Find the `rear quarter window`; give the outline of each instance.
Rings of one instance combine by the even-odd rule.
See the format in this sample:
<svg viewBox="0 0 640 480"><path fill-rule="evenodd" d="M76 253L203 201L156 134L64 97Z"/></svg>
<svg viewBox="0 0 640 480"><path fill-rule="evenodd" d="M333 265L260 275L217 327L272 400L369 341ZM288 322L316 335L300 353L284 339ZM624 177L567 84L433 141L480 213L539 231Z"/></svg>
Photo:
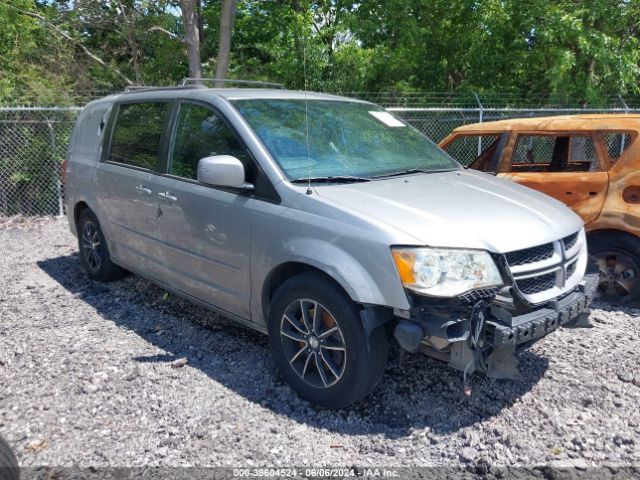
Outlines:
<svg viewBox="0 0 640 480"><path fill-rule="evenodd" d="M614 164L618 160L631 144L633 139L629 133L609 133L604 135L605 142L608 153L611 160Z"/></svg>
<svg viewBox="0 0 640 480"><path fill-rule="evenodd" d="M118 109L111 141L108 160L145 169L153 170L157 169L157 162L169 106L167 102L148 102L144 103L121 104Z"/></svg>
<svg viewBox="0 0 640 480"><path fill-rule="evenodd" d="M77 119L69 144L67 156L67 160L72 161L95 161L99 158L102 141L103 130L105 123L104 119L109 109L108 105L104 104L85 108Z"/></svg>

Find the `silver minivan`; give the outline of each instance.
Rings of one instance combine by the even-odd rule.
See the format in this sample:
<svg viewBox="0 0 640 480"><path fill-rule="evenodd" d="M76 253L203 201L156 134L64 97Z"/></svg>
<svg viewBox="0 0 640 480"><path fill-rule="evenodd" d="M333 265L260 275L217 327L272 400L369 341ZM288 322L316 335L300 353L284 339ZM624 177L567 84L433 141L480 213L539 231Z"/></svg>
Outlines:
<svg viewBox="0 0 640 480"><path fill-rule="evenodd" d="M340 408L359 400L373 390L385 371L389 341L398 342L403 352L423 352L469 374L477 370L493 377L510 377L517 366L515 354L562 325L584 323L596 281L586 281L587 252L582 220L560 202L524 187L462 167L409 124L372 103L330 95L263 88L208 88L195 86L125 92L89 103L80 114L70 142L66 175L66 207L71 231L78 236L81 261L92 280L115 280L128 271L268 335L274 361L289 385L303 398L325 407Z"/></svg>

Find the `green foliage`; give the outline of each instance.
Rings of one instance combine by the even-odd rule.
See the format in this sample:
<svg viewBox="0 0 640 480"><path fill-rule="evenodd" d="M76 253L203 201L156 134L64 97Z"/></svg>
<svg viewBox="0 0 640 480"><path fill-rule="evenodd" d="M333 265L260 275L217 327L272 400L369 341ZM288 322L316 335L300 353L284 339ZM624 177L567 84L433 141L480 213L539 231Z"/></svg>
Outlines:
<svg viewBox="0 0 640 480"><path fill-rule="evenodd" d="M0 5L0 103L11 102L20 97L47 97L50 90L70 90L70 79L64 69L64 65L72 55L60 47L59 43L36 19L21 14L19 10L35 10L34 0L4 0Z"/></svg>
<svg viewBox="0 0 640 480"><path fill-rule="evenodd" d="M637 93L640 56L637 35L640 13L638 2L602 0L565 0L554 2L543 0L413 0L374 1L362 2L352 25L353 33L362 40L362 44L378 50L374 78L377 85L405 82L423 89L439 91L464 89L469 90L525 93L532 91L548 96L575 96L592 102L608 93Z"/></svg>
<svg viewBox="0 0 640 480"><path fill-rule="evenodd" d="M340 0L238 0L229 77L283 82L290 88L336 91L384 91L401 93L421 91L492 92L524 94L533 92L550 102L576 98L583 103L596 103L611 94L640 94L640 2L624 0L377 0L350 2ZM47 92L122 88L126 77L139 84L175 84L188 73L178 0L4 0L0 5L0 103L18 97L44 96ZM215 73L221 0L201 0L202 54L205 76ZM34 12L46 18L45 22L20 12ZM89 56L85 49L104 60L104 65ZM58 31L65 31L71 38L64 38Z"/></svg>

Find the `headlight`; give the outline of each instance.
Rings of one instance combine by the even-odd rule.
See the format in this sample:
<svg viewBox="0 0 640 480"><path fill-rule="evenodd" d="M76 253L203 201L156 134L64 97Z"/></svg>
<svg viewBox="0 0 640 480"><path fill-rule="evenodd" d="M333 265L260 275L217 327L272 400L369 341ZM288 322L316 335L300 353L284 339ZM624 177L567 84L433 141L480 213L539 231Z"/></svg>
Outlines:
<svg viewBox="0 0 640 480"><path fill-rule="evenodd" d="M432 248L392 248L392 255L403 284L406 288L425 295L447 297L452 297L476 288L498 286L502 284L502 278L493 260L488 252L479 250L436 249Z"/></svg>

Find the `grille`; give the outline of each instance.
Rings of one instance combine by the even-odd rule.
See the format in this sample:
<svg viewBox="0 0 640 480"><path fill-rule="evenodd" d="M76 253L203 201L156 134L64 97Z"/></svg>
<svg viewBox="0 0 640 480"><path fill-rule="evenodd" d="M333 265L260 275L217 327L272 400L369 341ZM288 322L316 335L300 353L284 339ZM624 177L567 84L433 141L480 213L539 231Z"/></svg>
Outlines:
<svg viewBox="0 0 640 480"><path fill-rule="evenodd" d="M578 232L575 233L564 238L563 239L564 247L566 251L570 250L576 244L578 237Z"/></svg>
<svg viewBox="0 0 640 480"><path fill-rule="evenodd" d="M552 297L555 291L553 287L564 288L567 281L575 275L577 268L577 259L574 255L569 261L565 252L577 248L580 231L553 242L530 248L507 253L505 257L514 276L515 287L520 293L526 296L530 295L535 296L530 300L538 302ZM536 262L550 260L543 264L547 273L539 274L541 264ZM564 250L563 254L553 262L555 251ZM564 278L564 282L558 282L560 272Z"/></svg>
<svg viewBox="0 0 640 480"><path fill-rule="evenodd" d="M556 283L556 273L550 273L541 276L516 280L516 285L521 292L525 294L533 294L548 290L554 287Z"/></svg>
<svg viewBox="0 0 640 480"><path fill-rule="evenodd" d="M574 262L574 263L570 265L567 267L567 271L566 278L568 279L572 277L576 270L577 264L577 262Z"/></svg>
<svg viewBox="0 0 640 480"><path fill-rule="evenodd" d="M536 262L552 258L554 251L553 243L546 244L530 248L507 253L505 256L510 266L518 266Z"/></svg>

